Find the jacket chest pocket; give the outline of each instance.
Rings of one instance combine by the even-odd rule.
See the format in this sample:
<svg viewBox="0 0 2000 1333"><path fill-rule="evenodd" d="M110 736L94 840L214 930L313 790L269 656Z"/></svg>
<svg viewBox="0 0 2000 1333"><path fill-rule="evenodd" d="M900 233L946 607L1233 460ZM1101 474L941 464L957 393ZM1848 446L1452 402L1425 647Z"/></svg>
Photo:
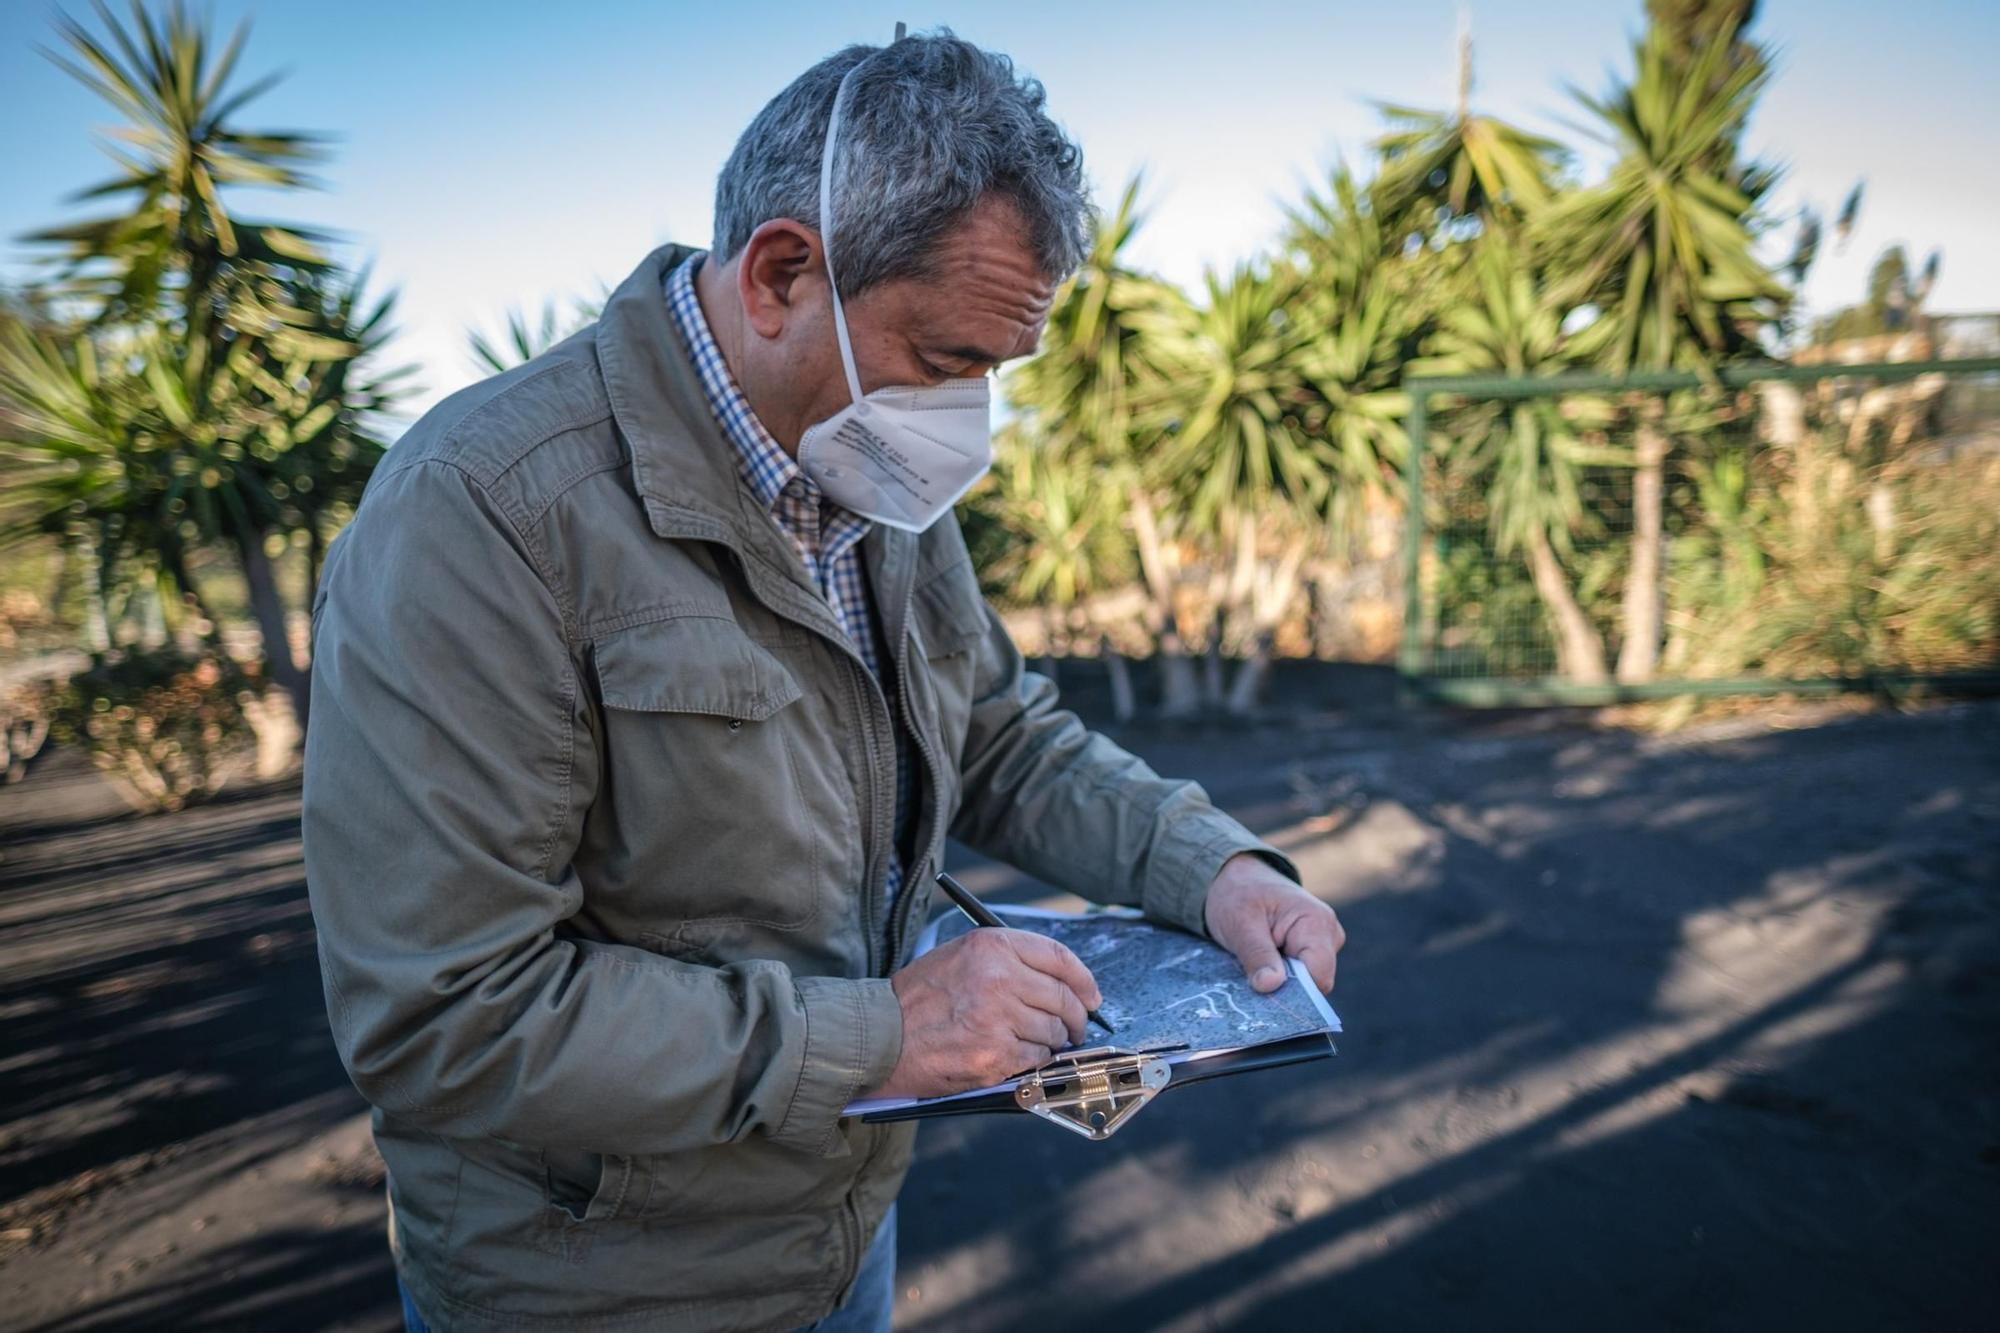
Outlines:
<svg viewBox="0 0 2000 1333"><path fill-rule="evenodd" d="M822 877L788 711L803 695L801 685L781 661L726 617L696 614L672 617L608 632L593 639L592 654L604 717L605 776L617 813L631 904L666 937L689 925L742 925L794 931L819 915Z"/></svg>

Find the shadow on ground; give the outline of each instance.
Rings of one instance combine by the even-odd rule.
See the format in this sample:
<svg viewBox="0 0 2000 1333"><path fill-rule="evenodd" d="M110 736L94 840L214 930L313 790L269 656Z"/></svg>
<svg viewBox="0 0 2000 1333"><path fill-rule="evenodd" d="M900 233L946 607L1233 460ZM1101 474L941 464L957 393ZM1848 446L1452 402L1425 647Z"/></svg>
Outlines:
<svg viewBox="0 0 2000 1333"><path fill-rule="evenodd" d="M2000 1194L2000 915L2000 710L1969 705L1915 717L1860 716L1801 731L1675 740L1567 731L1446 737L1415 745L1365 735L1272 768L1247 755L1211 764L1210 783L1289 849L1340 908L1352 936L1336 998L1349 1029L1339 1061L1167 1094L1110 1144L1092 1145L1027 1122L959 1122L928 1131L906 1199L901 1326L924 1331L1039 1326L1181 1328L1971 1328L2000 1308L2000 1283L1989 1261ZM1007 875L993 867L981 883L1004 894Z"/></svg>

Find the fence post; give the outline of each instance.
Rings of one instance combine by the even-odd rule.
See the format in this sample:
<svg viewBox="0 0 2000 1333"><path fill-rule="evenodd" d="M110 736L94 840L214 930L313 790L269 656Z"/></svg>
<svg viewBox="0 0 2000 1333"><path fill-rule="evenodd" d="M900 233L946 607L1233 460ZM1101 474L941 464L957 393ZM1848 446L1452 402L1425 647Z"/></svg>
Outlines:
<svg viewBox="0 0 2000 1333"><path fill-rule="evenodd" d="M1427 390L1421 385L1412 387L1407 426L1407 444L1404 465L1406 516L1403 558L1404 619L1399 667L1399 700L1407 704L1418 698L1417 682L1423 670L1422 598L1420 584L1421 548L1424 537L1423 492L1423 461L1427 446Z"/></svg>

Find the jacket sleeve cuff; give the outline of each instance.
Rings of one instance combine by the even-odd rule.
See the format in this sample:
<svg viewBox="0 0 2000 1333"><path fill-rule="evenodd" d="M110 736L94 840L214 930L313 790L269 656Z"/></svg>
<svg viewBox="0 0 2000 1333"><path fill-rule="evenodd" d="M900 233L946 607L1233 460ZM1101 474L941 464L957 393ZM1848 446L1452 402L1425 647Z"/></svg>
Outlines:
<svg viewBox="0 0 2000 1333"><path fill-rule="evenodd" d="M1142 908L1149 916L1178 926L1204 938L1211 938L1205 924L1205 907L1209 889L1225 862L1243 852L1254 853L1296 883L1303 884L1301 873L1288 857L1228 816L1216 811L1198 819L1183 818L1171 824L1150 858L1148 878L1142 893Z"/></svg>
<svg viewBox="0 0 2000 1333"><path fill-rule="evenodd" d="M846 1104L887 1080L900 1057L902 1044L902 1011L888 979L857 979L806 976L793 979L805 1018L805 1049L799 1078L790 1107L772 1139L820 1156L839 1156L846 1148L837 1126Z"/></svg>

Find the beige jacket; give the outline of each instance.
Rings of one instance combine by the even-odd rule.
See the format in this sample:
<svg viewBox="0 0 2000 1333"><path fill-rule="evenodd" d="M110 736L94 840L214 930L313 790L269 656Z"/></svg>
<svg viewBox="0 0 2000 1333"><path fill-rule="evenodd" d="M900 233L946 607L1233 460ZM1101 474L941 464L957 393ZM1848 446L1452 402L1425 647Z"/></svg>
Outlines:
<svg viewBox="0 0 2000 1333"><path fill-rule="evenodd" d="M396 1259L428 1321L452 1328L772 1329L820 1318L845 1300L864 1248L908 1169L914 1129L842 1118L843 1104L886 1078L901 1051L900 1012L887 976L908 960L947 834L1058 885L1201 931L1206 886L1229 855L1252 848L1297 871L1187 782L1168 781L1058 706L1054 687L1024 664L980 592L955 520L917 536L875 526L863 541L900 687L885 699L781 532L754 504L670 320L661 281L686 248L666 245L641 261L594 324L527 364L451 395L390 449L329 556L313 609L312 709L304 782L304 850L332 1030L388 1165ZM885 942L878 927L895 800L893 718L908 718L924 768L916 848Z"/></svg>

